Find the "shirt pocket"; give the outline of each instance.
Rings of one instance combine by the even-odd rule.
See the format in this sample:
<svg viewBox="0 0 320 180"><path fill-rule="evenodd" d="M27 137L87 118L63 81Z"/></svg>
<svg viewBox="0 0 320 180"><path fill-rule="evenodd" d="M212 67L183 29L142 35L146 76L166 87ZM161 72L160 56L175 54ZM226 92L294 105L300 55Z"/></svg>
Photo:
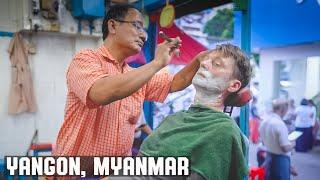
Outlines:
<svg viewBox="0 0 320 180"><path fill-rule="evenodd" d="M143 97L140 91L137 92L126 98L125 97L125 102L123 106L123 110L125 114L126 112L127 117L127 121L131 124L136 124L138 120L142 109Z"/></svg>

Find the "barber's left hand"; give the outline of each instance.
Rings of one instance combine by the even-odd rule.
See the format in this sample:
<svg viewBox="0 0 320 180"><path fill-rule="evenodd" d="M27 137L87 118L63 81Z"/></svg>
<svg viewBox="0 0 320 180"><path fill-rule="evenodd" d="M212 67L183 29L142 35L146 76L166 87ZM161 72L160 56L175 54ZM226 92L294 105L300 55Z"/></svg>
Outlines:
<svg viewBox="0 0 320 180"><path fill-rule="evenodd" d="M204 51L203 51L199 53L195 56L195 59L199 61L199 63L205 59L213 50L206 50Z"/></svg>

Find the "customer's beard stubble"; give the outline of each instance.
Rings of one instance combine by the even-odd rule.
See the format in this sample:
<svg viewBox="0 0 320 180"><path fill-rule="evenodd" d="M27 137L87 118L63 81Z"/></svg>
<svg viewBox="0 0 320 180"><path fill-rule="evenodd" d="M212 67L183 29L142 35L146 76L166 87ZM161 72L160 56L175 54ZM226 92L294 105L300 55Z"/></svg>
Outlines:
<svg viewBox="0 0 320 180"><path fill-rule="evenodd" d="M203 77L197 73L194 77L192 81L192 83L196 89L196 93L194 101L195 104L211 105L216 104L221 104L223 99L222 100L222 96L224 91L227 87L228 78L222 77L214 77L210 72L206 71L201 71L201 73L206 77Z"/></svg>

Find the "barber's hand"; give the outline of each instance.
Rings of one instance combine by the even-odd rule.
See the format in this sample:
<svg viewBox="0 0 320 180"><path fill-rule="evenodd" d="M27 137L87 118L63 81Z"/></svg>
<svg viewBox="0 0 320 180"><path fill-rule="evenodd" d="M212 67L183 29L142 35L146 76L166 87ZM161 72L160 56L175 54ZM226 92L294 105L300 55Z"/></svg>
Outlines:
<svg viewBox="0 0 320 180"><path fill-rule="evenodd" d="M166 40L157 46L155 54L155 61L157 61L161 67L164 67L169 64L169 63L171 59L174 54L178 54L180 50L179 49L181 46L181 42L182 42L180 38L178 37L174 38L170 38L171 40L171 42L169 42Z"/></svg>
<svg viewBox="0 0 320 180"><path fill-rule="evenodd" d="M291 141L292 148L294 148L296 145L296 141Z"/></svg>
<svg viewBox="0 0 320 180"><path fill-rule="evenodd" d="M195 56L195 59L199 61L200 62L204 60L212 51L213 53L213 50L206 50L204 51L203 51L199 53Z"/></svg>

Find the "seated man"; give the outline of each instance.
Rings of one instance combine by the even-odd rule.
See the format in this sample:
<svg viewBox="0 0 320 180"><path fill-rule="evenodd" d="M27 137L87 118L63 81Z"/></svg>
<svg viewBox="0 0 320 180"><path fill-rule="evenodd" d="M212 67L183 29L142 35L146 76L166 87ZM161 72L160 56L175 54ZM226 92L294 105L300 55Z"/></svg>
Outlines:
<svg viewBox="0 0 320 180"><path fill-rule="evenodd" d="M248 59L244 53L237 47L230 44L220 45L220 46L203 57L198 71L194 77L192 83L196 89L196 93L194 103L187 111L182 111L167 117L163 121L159 126L143 143L140 150L140 154L144 156L186 156L190 158L191 179L226 180L226 179L235 180L242 179L247 175L248 169L245 157L246 151L246 139L234 121L222 111L227 97L237 92L248 84L250 80L252 70Z"/></svg>

